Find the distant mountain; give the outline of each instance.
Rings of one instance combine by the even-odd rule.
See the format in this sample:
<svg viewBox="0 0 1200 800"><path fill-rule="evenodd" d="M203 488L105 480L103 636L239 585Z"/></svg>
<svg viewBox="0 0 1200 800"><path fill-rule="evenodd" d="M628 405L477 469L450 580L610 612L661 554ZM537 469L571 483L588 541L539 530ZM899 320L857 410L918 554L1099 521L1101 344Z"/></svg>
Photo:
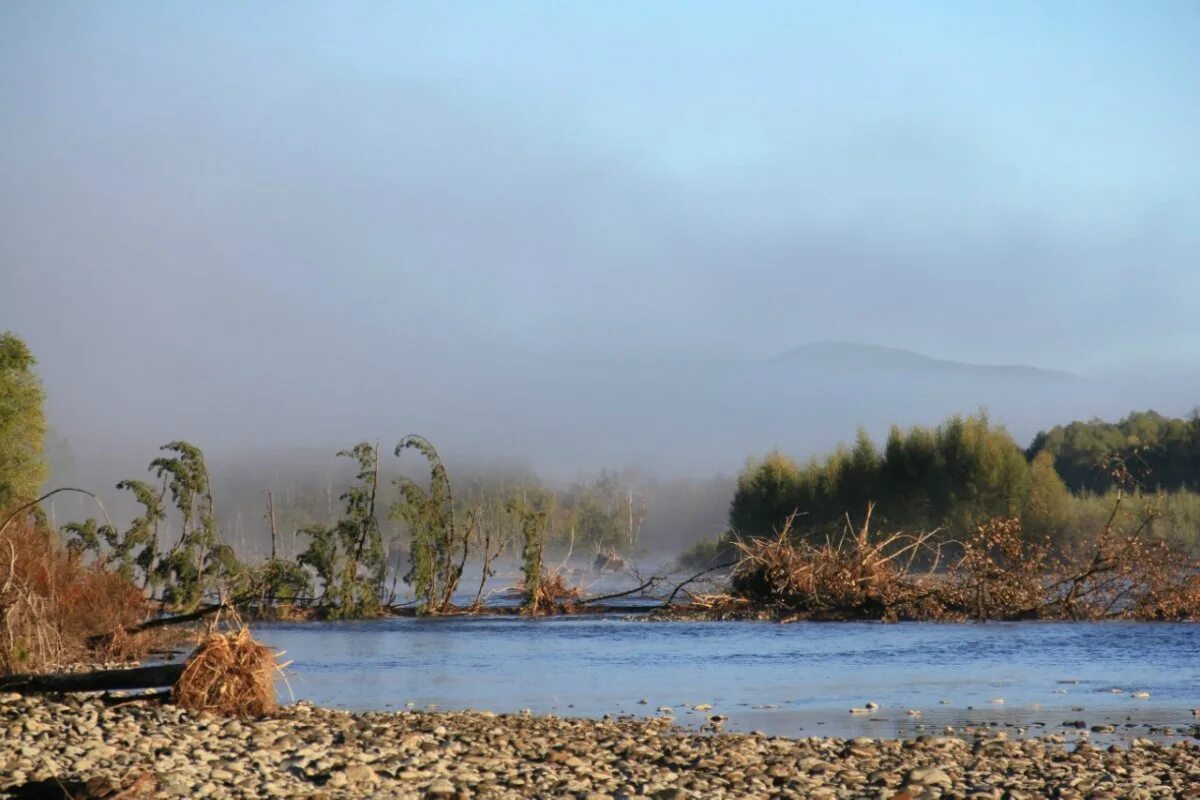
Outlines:
<svg viewBox="0 0 1200 800"><path fill-rule="evenodd" d="M965 377L1036 380L1040 381L1082 382L1083 378L1070 373L1022 365L980 365L934 358L920 353L880 345L838 341L818 341L799 346L769 359L769 364L816 370L851 371L866 371L882 373L905 373L915 376L922 375L947 377L957 375Z"/></svg>

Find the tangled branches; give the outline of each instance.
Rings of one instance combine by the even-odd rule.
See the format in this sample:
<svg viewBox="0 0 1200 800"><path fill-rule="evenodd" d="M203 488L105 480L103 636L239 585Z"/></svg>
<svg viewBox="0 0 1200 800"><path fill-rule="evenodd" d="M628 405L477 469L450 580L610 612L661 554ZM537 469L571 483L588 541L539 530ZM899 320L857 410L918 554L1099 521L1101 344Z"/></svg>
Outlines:
<svg viewBox="0 0 1200 800"><path fill-rule="evenodd" d="M1056 553L1048 541L1025 538L1018 518L995 518L977 526L970 537L961 542L938 541L937 532L876 535L870 530L872 506L868 506L865 522L855 530L849 521L840 540L817 543L792 536L793 515L775 536L735 542L739 556L729 578L728 593L694 597L689 610L702 616L793 619L962 620L1102 620L1106 619L1169 620L1200 619L1200 566L1148 532L1153 515L1146 515L1131 526L1124 524L1119 499L1104 528L1087 549L1073 553ZM952 561L944 557L951 548L957 555Z"/></svg>
<svg viewBox="0 0 1200 800"><path fill-rule="evenodd" d="M748 601L751 607L772 609L781 617L860 619L900 619L913 617L933 598L930 575L913 572L913 566L924 558L936 566L940 558L940 548L934 543L937 531L918 534L896 533L881 538L873 536L869 525L873 507L869 505L863 525L855 531L847 518L847 530L836 543L827 539L822 545L792 538L793 514L775 536L736 543L740 557L730 577L730 595Z"/></svg>

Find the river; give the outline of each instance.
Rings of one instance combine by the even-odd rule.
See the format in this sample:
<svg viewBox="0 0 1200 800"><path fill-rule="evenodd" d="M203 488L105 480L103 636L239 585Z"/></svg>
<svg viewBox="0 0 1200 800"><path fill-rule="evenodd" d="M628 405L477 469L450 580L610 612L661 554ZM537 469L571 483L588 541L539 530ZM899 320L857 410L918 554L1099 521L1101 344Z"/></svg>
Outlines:
<svg viewBox="0 0 1200 800"><path fill-rule="evenodd" d="M1181 624L1108 623L881 624L859 623L649 622L619 615L527 619L504 617L433 619L392 618L368 621L258 625L255 633L292 661L284 694L326 706L358 710L399 710L407 707L547 713L595 717L611 714L651 715L668 705L681 724L699 726L713 713L728 717L726 728L792 736L910 736L989 723L1029 735L1060 731L1065 721L1118 725L1118 737L1146 736L1152 727L1174 726L1182 735L1199 722L1190 711L1200 707L1200 626ZM848 713L869 703L880 706L867 714ZM712 705L712 711L693 711L698 704Z"/></svg>

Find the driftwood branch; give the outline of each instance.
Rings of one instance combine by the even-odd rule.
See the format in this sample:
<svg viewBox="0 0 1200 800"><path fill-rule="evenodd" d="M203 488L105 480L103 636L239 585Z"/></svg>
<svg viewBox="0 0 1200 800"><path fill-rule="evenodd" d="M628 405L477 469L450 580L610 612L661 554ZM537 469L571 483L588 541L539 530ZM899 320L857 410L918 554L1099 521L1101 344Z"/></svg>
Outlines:
<svg viewBox="0 0 1200 800"><path fill-rule="evenodd" d="M665 605L671 605L679 592L686 586L704 576L717 571L734 566L737 562L734 560L713 566L699 572L676 585L674 589L667 599Z"/></svg>
<svg viewBox="0 0 1200 800"><path fill-rule="evenodd" d="M76 492L92 498L96 503L105 519L107 525L112 528L112 524L102 503L97 495L87 490L69 487L63 487L53 490L31 501L20 506L7 516L0 527L1 534L18 516L56 494L63 492Z"/></svg>
<svg viewBox="0 0 1200 800"><path fill-rule="evenodd" d="M12 675L0 677L0 690L24 694L146 689L175 685L183 672L185 664L171 664L139 668L90 672L35 675Z"/></svg>
<svg viewBox="0 0 1200 800"><path fill-rule="evenodd" d="M621 598L636 594L654 586L661 579L657 576L652 576L641 585L632 589L616 593L579 600L580 604L587 605L595 604L603 601Z"/></svg>
<svg viewBox="0 0 1200 800"><path fill-rule="evenodd" d="M230 602L210 604L188 613L156 618L110 632L91 636L87 641L88 647L97 647L109 641L119 633L131 635L158 628L197 621L227 608L234 607L254 598L248 595Z"/></svg>

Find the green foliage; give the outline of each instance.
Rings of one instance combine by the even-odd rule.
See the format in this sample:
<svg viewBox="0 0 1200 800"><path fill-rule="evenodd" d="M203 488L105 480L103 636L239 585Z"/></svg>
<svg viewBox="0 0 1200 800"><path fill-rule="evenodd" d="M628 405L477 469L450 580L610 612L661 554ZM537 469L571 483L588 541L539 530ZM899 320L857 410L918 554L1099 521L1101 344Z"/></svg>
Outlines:
<svg viewBox="0 0 1200 800"><path fill-rule="evenodd" d="M63 526L63 530L69 537L67 545L69 551L76 554L90 553L100 556L106 542L111 546L116 537L115 532L107 525L99 525L95 519L89 519L82 523L71 522Z"/></svg>
<svg viewBox="0 0 1200 800"><path fill-rule="evenodd" d="M356 459L359 467L355 483L340 498L344 504L344 513L337 525L338 537L345 551L349 557L339 583L340 595L337 605L349 616L370 616L379 612L383 599L386 564L381 532L376 515L379 470L378 447L362 441L349 451L341 451L337 455Z"/></svg>
<svg viewBox="0 0 1200 800"><path fill-rule="evenodd" d="M1055 469L1053 456L1048 452L1043 451L1034 458L1030 466L1030 487L1028 499L1022 518L1022 529L1028 537L1045 538L1058 542L1064 542L1073 517L1072 495Z"/></svg>
<svg viewBox="0 0 1200 800"><path fill-rule="evenodd" d="M335 529L330 526L316 525L300 529L299 534L308 537L309 541L308 547L300 553L297 560L300 565L311 568L316 574L317 579L322 588L322 600L326 599L335 585L340 572L339 565L341 561Z"/></svg>
<svg viewBox="0 0 1200 800"><path fill-rule="evenodd" d="M699 570L712 568L724 564L732 563L736 559L737 551L730 532L721 535L700 540L683 552L678 559L679 565L684 568Z"/></svg>
<svg viewBox="0 0 1200 800"><path fill-rule="evenodd" d="M750 458L738 477L737 486L731 508L731 523L735 529L752 533L770 533L785 520L796 508L797 494L803 481L810 483L816 478L817 467L814 462L804 474L792 460L778 451L773 451L759 461Z"/></svg>
<svg viewBox="0 0 1200 800"><path fill-rule="evenodd" d="M1109 468L1112 459L1117 458L1124 462L1146 488L1200 491L1200 413L1193 412L1189 419L1170 418L1153 411L1132 413L1114 424L1095 419L1087 422L1075 422L1038 433L1026 453L1030 460L1047 451L1054 459L1055 466L1070 491L1102 493L1117 487L1117 483Z"/></svg>
<svg viewBox="0 0 1200 800"><path fill-rule="evenodd" d="M1119 515L1112 523L1117 527L1134 528L1148 519L1147 529L1150 534L1165 541L1180 551L1200 555L1200 494L1187 491L1122 493L1114 490L1101 495L1086 494L1070 496L1063 515L1065 520L1055 540L1061 549L1070 552L1087 546L1108 523L1120 495Z"/></svg>
<svg viewBox="0 0 1200 800"><path fill-rule="evenodd" d="M795 525L810 537L820 538L840 528L844 513L877 502L876 516L892 530L946 529L945 539L962 540L981 523L994 518L1019 518L1023 535L1030 541L1049 541L1061 553L1089 545L1104 529L1116 500L1119 481L1129 481L1124 468L1131 465L1158 486L1151 464L1163 469L1174 491L1136 491L1121 504L1122 513L1152 519L1148 530L1184 550L1200 551L1200 495L1187 489L1200 480L1200 450L1188 450L1200 434L1200 419L1172 420L1150 412L1131 414L1116 425L1098 422L1074 423L1038 435L1025 457L1004 429L990 425L985 415L952 418L937 428L892 429L882 455L861 431L853 451L844 447L801 468L778 452L748 463L739 478L730 516L733 527L743 537L765 536L778 529L792 512L799 512ZM691 565L730 542L729 536L687 554Z"/></svg>
<svg viewBox="0 0 1200 800"><path fill-rule="evenodd" d="M611 512L603 507L597 499L590 497L585 497L573 509L573 525L577 532L579 541L598 550L618 546L622 536L618 523Z"/></svg>
<svg viewBox="0 0 1200 800"><path fill-rule="evenodd" d="M892 429L882 456L865 432L860 431L853 449L840 447L824 460L814 460L802 468L778 452L749 463L739 476L730 516L732 527L743 536L767 536L782 526L791 513L800 512L795 525L817 536L840 528L846 512L876 502L876 513L892 528L928 529L942 526L959 533L990 517L1018 515L1026 506L1030 491L1030 470L1020 449L1004 429L990 424L985 414L965 418L953 417L937 428Z"/></svg>
<svg viewBox="0 0 1200 800"><path fill-rule="evenodd" d="M160 590L165 601L179 611L192 610L207 596L226 588L235 588L244 578L244 569L231 549L218 538L212 493L202 451L189 443L177 440L161 448L174 455L155 458L149 466L163 482L161 490L139 480L122 480L115 488L130 491L143 509L124 533L90 519L83 523L68 523L62 527L68 538L68 548L77 553L91 553L102 567L113 568L129 582L140 581L143 589ZM159 531L167 516L164 500L168 487L179 515L180 535L175 545L165 554L159 552Z"/></svg>
<svg viewBox="0 0 1200 800"><path fill-rule="evenodd" d="M526 497L511 499L506 507L509 512L517 516L521 525L522 555L522 568L525 590L523 609L526 613L536 613L540 594L544 569L544 542L548 515L546 509L537 507L530 503Z"/></svg>
<svg viewBox="0 0 1200 800"><path fill-rule="evenodd" d="M33 500L47 475L47 469L42 457L46 428L43 406L44 394L35 371L36 359L22 340L10 332L0 333L0 512Z"/></svg>
<svg viewBox="0 0 1200 800"><path fill-rule="evenodd" d="M181 519L181 534L179 540L155 565L155 580L163 586L163 599L180 611L192 610L221 584L236 581L241 567L231 548L220 542L217 531L214 500L202 451L186 441L173 441L159 449L174 454L153 459L149 467L166 483Z"/></svg>
<svg viewBox="0 0 1200 800"><path fill-rule="evenodd" d="M68 523L61 528L68 536L68 549L76 553L92 553L102 567L115 569L125 580L133 582L139 579L144 589L154 584L158 554L157 549L158 524L166 518L162 504L163 492L157 492L145 482L129 480L117 483L117 488L130 490L143 507L143 514L135 519L128 530L121 534L108 525L100 525L92 518L83 523Z"/></svg>
<svg viewBox="0 0 1200 800"><path fill-rule="evenodd" d="M343 503L343 514L334 526L315 525L299 531L309 537L309 546L298 558L298 565L312 568L322 586L322 603L327 604L327 614L333 618L353 618L375 616L381 609L385 592L386 561L380 528L376 514L379 473L378 447L363 441L347 451L340 451L337 456L355 459L359 465L355 481L339 498Z"/></svg>
<svg viewBox="0 0 1200 800"><path fill-rule="evenodd" d="M467 558L474 526L474 516L468 512L465 524L458 522L450 478L441 457L429 441L420 436L410 435L401 440L394 449L397 456L412 448L425 457L430 469L428 489L405 476L395 480L401 496L391 511L392 518L403 520L407 525L411 536L410 553L410 569L404 579L414 589L421 613L437 614L450 608Z"/></svg>
<svg viewBox="0 0 1200 800"><path fill-rule="evenodd" d="M155 586L155 565L158 555L158 541L159 525L167 518L163 503L165 487L157 491L147 483L135 480L126 480L118 483L115 488L130 491L143 509L142 514L135 519L115 549L115 556L120 565L121 572L131 579L140 571L143 588Z"/></svg>
<svg viewBox="0 0 1200 800"><path fill-rule="evenodd" d="M308 596L311 591L312 584L310 575L301 563L275 557L247 571L247 593L256 598L260 613L268 616L277 603L296 603Z"/></svg>

